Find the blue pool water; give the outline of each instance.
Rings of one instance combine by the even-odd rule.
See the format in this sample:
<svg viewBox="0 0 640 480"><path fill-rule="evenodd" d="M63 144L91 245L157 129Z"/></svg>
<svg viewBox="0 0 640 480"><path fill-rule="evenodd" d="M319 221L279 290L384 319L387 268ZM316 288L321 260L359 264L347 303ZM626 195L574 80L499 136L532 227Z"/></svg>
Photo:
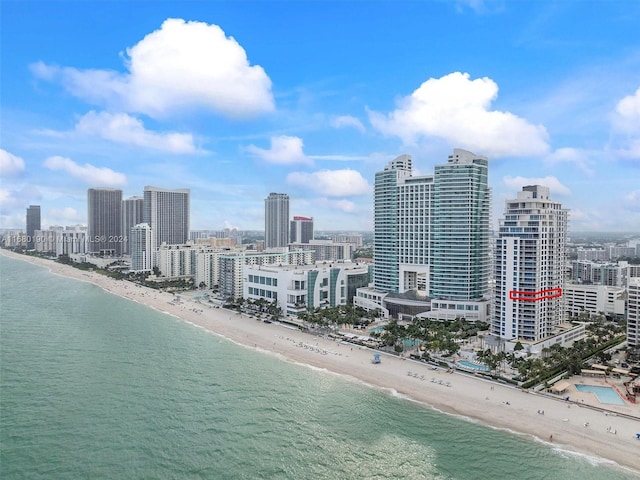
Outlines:
<svg viewBox="0 0 640 480"><path fill-rule="evenodd" d="M478 365L473 363L466 360L460 360L455 363L458 365L460 365L469 369L477 370L482 371L489 371L489 367L488 367L484 365Z"/></svg>
<svg viewBox="0 0 640 480"><path fill-rule="evenodd" d="M598 399L601 403L625 405L624 401L617 393L614 389L610 387L587 385L575 384L577 390L584 392L590 392L595 394Z"/></svg>

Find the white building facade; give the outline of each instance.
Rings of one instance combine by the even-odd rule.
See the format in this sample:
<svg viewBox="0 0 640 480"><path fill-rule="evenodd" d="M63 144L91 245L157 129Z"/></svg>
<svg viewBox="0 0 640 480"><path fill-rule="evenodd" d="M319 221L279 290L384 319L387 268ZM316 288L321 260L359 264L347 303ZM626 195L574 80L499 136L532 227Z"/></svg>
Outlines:
<svg viewBox="0 0 640 480"><path fill-rule="evenodd" d="M150 226L144 222L133 226L130 230L129 239L129 249L131 256L131 272L152 272L154 265L155 249L155 238Z"/></svg>
<svg viewBox="0 0 640 480"><path fill-rule="evenodd" d="M430 298L432 307L427 314L430 318L443 320L464 317L471 320L486 319L489 310L490 244L490 215L491 191L488 185L488 158L455 148L445 164L435 166L435 175L413 176L411 156L405 154L388 163L383 171L376 173L374 195L374 275L372 289L382 293L395 294L415 293L417 298ZM362 307L378 297L367 291L357 297Z"/></svg>
<svg viewBox="0 0 640 480"><path fill-rule="evenodd" d="M237 253L228 253L219 257L219 267L220 277L219 284L220 294L226 297L232 297L237 298L244 295L244 290L245 268L253 266L282 265L295 265L300 266L312 264L314 261L313 252L309 251L291 251L293 252L270 253L245 252Z"/></svg>
<svg viewBox="0 0 640 480"><path fill-rule="evenodd" d="M629 279L627 290L628 290L627 319L627 342L629 347L635 349L640 348L640 277L633 277Z"/></svg>
<svg viewBox="0 0 640 480"><path fill-rule="evenodd" d="M492 334L506 340L517 339L536 342L550 335L554 328L562 323L565 311L563 293L565 282L565 270L567 250L567 210L563 209L561 204L552 200L547 187L535 185L523 187L516 199L506 201L504 218L500 220L499 237L496 241L495 262L494 312L491 327Z"/></svg>
<svg viewBox="0 0 640 480"><path fill-rule="evenodd" d="M347 261L352 259L354 249L352 243L337 243L330 240L312 240L308 243L300 243L290 244L289 247L290 251L300 250L300 249L312 251L314 252L316 262L323 261L333 262L338 261Z"/></svg>
<svg viewBox="0 0 640 480"><path fill-rule="evenodd" d="M568 318L577 317L584 312L594 315L604 314L608 317L622 318L625 313L625 288L600 285L584 285L567 283L564 289L564 304L566 308L566 314Z"/></svg>
<svg viewBox="0 0 640 480"><path fill-rule="evenodd" d="M367 285L369 281L369 270L368 265L348 262L330 264L320 264L300 266L245 266L243 289L243 297L249 299L256 300L261 298L270 301L276 300L283 312L289 315L296 315L317 308L333 307L351 302L357 288Z"/></svg>

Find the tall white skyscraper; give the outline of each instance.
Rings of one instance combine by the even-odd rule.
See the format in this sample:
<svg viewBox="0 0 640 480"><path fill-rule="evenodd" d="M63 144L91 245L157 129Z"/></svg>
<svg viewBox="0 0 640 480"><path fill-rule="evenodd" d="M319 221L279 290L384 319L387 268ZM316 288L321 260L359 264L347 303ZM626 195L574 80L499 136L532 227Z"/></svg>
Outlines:
<svg viewBox="0 0 640 480"><path fill-rule="evenodd" d="M148 272L153 270L154 264L154 256L155 250L154 237L151 229L149 225L145 223L141 223L132 227L130 231L131 268L131 272Z"/></svg>
<svg viewBox="0 0 640 480"><path fill-rule="evenodd" d="M300 216L294 216L290 223L290 243L303 243L307 244L314 239L313 218Z"/></svg>
<svg viewBox="0 0 640 480"><path fill-rule="evenodd" d="M136 225L142 223L143 219L143 197L138 196L134 196L127 199L123 200L122 215L122 230L123 240L122 253L127 255L131 253L130 248L130 243L131 229Z"/></svg>
<svg viewBox="0 0 640 480"><path fill-rule="evenodd" d="M412 159L408 154L397 157L375 176L374 199L374 289L379 292L402 293L413 291L431 298L430 318L451 319L462 317L472 320L486 320L489 306L490 244L490 214L491 192L488 186L488 159L456 148L446 164L436 166L434 175L412 176Z"/></svg>
<svg viewBox="0 0 640 480"><path fill-rule="evenodd" d="M412 160L410 155L401 155L387 164L383 171L375 173L374 196L374 262L373 277L374 289L382 292L393 293L399 293L399 256L400 232L398 227L400 214L399 185L407 178L411 177L412 171Z"/></svg>
<svg viewBox="0 0 640 480"><path fill-rule="evenodd" d="M101 254L121 254L123 238L122 231L122 190L107 188L92 188L87 191L88 207L87 211L88 215L87 249L88 253Z"/></svg>
<svg viewBox="0 0 640 480"><path fill-rule="evenodd" d="M455 149L453 155L449 156L446 164L435 166L433 206L432 236L433 240L430 296L437 299L464 301L486 299L489 293L489 280L491 268L490 255L491 251L490 236L491 193L488 183L488 159L460 149Z"/></svg>
<svg viewBox="0 0 640 480"><path fill-rule="evenodd" d="M189 237L190 215L190 189L163 189L151 186L144 186L143 222L148 224L154 234L154 246L159 247L164 243L171 245L187 243Z"/></svg>
<svg viewBox="0 0 640 480"><path fill-rule="evenodd" d="M537 341L549 335L555 326L564 320L563 295L567 249L567 231L568 213L560 203L551 200L548 187L537 185L523 187L515 199L506 201L504 218L500 220L499 236L496 240L495 257L495 276L494 309L492 324L492 333L504 339L517 339Z"/></svg>
<svg viewBox="0 0 640 480"><path fill-rule="evenodd" d="M628 281L627 291L628 295L627 308L627 342L630 349L640 349L640 277L631 277Z"/></svg>
<svg viewBox="0 0 640 480"><path fill-rule="evenodd" d="M287 247L289 240L289 195L281 193L270 193L265 200L265 249Z"/></svg>

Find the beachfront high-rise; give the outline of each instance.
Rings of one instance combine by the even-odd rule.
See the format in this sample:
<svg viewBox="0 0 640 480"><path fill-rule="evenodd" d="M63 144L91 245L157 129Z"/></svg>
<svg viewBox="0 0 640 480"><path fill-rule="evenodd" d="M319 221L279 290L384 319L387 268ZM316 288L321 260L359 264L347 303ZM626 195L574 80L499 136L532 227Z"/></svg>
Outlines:
<svg viewBox="0 0 640 480"><path fill-rule="evenodd" d="M123 242L122 253L127 255L131 253L130 245L131 229L136 225L142 223L143 219L143 197L138 196L134 196L123 200L122 215L122 228Z"/></svg>
<svg viewBox="0 0 640 480"><path fill-rule="evenodd" d="M499 236L496 240L495 255L495 273L494 310L491 328L493 334L505 340L518 340L537 341L550 335L555 326L562 323L564 314L563 299L567 250L567 231L568 213L559 202L553 201L550 197L548 187L538 185L524 186L515 199L506 200L504 218L500 220Z"/></svg>
<svg viewBox="0 0 640 480"><path fill-rule="evenodd" d="M131 272L148 272L153 270L154 264L154 255L155 251L154 238L152 231L149 225L145 223L141 223L133 226L130 231L129 237L131 256Z"/></svg>
<svg viewBox="0 0 640 480"><path fill-rule="evenodd" d="M627 303L627 344L630 349L640 351L640 277L632 277L628 279L627 292L628 296Z"/></svg>
<svg viewBox="0 0 640 480"><path fill-rule="evenodd" d="M394 293L399 292L399 253L400 233L398 228L399 214L399 185L407 178L411 177L412 171L412 160L410 155L401 155L387 164L383 171L375 173L374 196L374 248L373 253L374 257L373 280L374 289L381 292Z"/></svg>
<svg viewBox="0 0 640 480"><path fill-rule="evenodd" d="M276 248L282 248L287 247L289 240L289 195L282 193L270 193L265 200L265 249Z"/></svg>
<svg viewBox="0 0 640 480"><path fill-rule="evenodd" d="M87 212L88 218L87 249L88 253L96 254L117 255L121 253L122 245L122 190L109 188L90 188L87 195L88 207Z"/></svg>
<svg viewBox="0 0 640 480"><path fill-rule="evenodd" d="M26 225L27 245L27 249L31 250L35 248L35 231L41 229L41 209L39 205L30 205L26 211Z"/></svg>
<svg viewBox="0 0 640 480"><path fill-rule="evenodd" d="M490 210L491 192L488 186L488 159L456 148L446 164L435 166L435 175L413 176L411 156L405 155L399 156L388 164L383 171L376 173L374 192L374 291L392 294L384 301L389 303L395 294L414 292L420 297L430 297L428 317L436 319L453 319L463 317L469 320L486 320L489 305L490 245ZM364 292L358 303L369 308L367 299L380 298L371 292Z"/></svg>
<svg viewBox="0 0 640 480"><path fill-rule="evenodd" d="M294 216L290 223L290 243L303 243L308 244L314 237L313 217Z"/></svg>
<svg viewBox="0 0 640 480"><path fill-rule="evenodd" d="M489 280L491 268L490 257L490 215L491 193L488 184L488 158L456 148L446 164L436 166L434 182L432 234L433 242L430 296L437 299L458 301L480 300L489 293Z"/></svg>
<svg viewBox="0 0 640 480"><path fill-rule="evenodd" d="M151 228L154 239L153 245L158 248L164 243L171 245L183 244L187 242L189 238L190 214L190 189L164 189L151 186L144 186L143 221Z"/></svg>

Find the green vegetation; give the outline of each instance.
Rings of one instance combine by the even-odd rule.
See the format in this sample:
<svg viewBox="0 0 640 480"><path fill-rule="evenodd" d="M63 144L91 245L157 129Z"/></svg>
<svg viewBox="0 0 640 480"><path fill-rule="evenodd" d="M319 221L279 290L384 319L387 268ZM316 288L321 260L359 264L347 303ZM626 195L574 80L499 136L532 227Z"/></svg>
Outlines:
<svg viewBox="0 0 640 480"><path fill-rule="evenodd" d="M65 264L84 271L91 271L118 280L127 280L154 289L160 289L168 291L185 291L194 289L194 283L192 279L177 279L154 281L148 280L149 273L143 272L136 272L124 273L117 268L123 265L122 261L115 261L103 268L87 262L76 262L66 255L61 255L55 261Z"/></svg>
<svg viewBox="0 0 640 480"><path fill-rule="evenodd" d="M298 315L299 319L311 325L316 328L322 328L346 325L352 325L357 328L359 327L363 328L370 324L380 314L377 310L368 312L363 308L350 304L326 308L317 308L314 310L309 310Z"/></svg>
<svg viewBox="0 0 640 480"><path fill-rule="evenodd" d="M85 262L75 262L66 255L60 255L56 260L57 262L72 266L81 270L88 271L92 271L118 280L127 279L128 277L127 275L118 270L113 270L108 267L117 266L118 262L114 262L106 268L100 268L93 264Z"/></svg>
<svg viewBox="0 0 640 480"><path fill-rule="evenodd" d="M361 258L373 258L373 248L371 247L361 247L354 252L353 257L354 259Z"/></svg>
<svg viewBox="0 0 640 480"><path fill-rule="evenodd" d="M386 346L404 345L406 340L421 345L425 348L425 352L421 357L426 360L431 359L430 352L448 357L456 354L459 350L461 341L477 335L481 331L486 330L489 326L483 322L471 323L462 318L457 318L452 321L436 321L420 318L414 318L410 324L401 325L394 319L384 326L383 332L373 332L371 336L380 338Z"/></svg>
<svg viewBox="0 0 640 480"><path fill-rule="evenodd" d="M227 309L235 310L240 313L247 313L255 316L260 319L263 316L272 321L277 321L282 315L282 309L278 305L276 300L269 301L261 298L254 300L241 297L236 298L228 297L223 307Z"/></svg>

